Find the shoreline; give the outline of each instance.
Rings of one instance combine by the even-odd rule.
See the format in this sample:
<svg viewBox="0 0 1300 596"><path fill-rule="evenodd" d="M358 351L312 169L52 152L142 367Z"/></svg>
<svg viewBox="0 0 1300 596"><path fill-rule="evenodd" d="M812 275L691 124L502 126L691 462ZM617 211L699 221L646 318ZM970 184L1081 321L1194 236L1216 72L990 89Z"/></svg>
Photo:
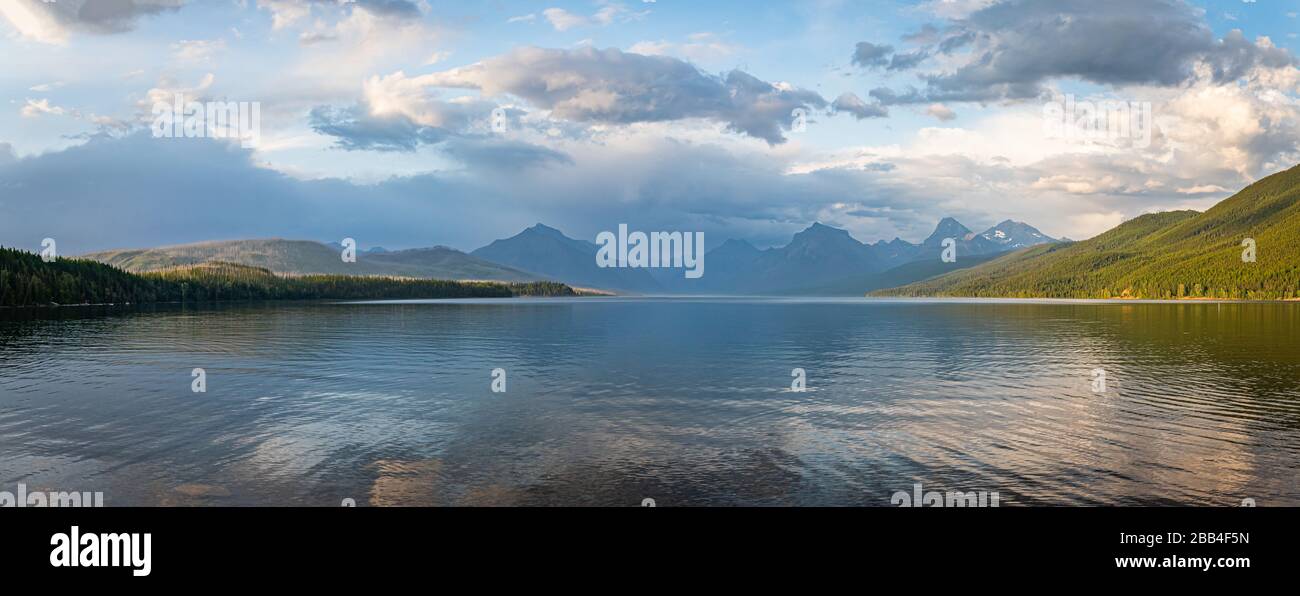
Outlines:
<svg viewBox="0 0 1300 596"><path fill-rule="evenodd" d="M163 306L182 306L191 305L200 306L259 303L313 303L354 302L356 299L334 298L321 298L317 299L249 299L182 302L178 301L106 303L48 304L13 306L0 306L0 312L8 310L55 310L67 308L122 307ZM493 300L506 300L522 298L546 298L552 296L537 296L522 295L518 296L490 296L474 297L474 299ZM378 301L421 300L463 300L467 297L446 297L444 298L430 298L408 299L404 298L378 299ZM581 295L556 297L580 297Z"/></svg>
<svg viewBox="0 0 1300 596"><path fill-rule="evenodd" d="M820 300L880 302L982 303L1071 304L1180 304L1185 303L1208 304L1281 304L1300 303L1300 298L1265 300L1202 298L1164 299L1123 298L999 297L945 296L832 296L810 295L806 296L724 295L664 295L642 296L580 292L571 296L508 296L467 298L477 300L504 301L515 299L554 298L597 298L741 300L768 299L776 301ZM318 299L252 299L185 302L177 301L150 302L50 304L15 306L0 306L0 312L92 308L111 308L165 306L206 306L259 303L344 303L359 302L355 299L322 298ZM466 297L412 299L398 298L365 299L360 302L376 303L408 301L445 301L466 300Z"/></svg>
<svg viewBox="0 0 1300 596"><path fill-rule="evenodd" d="M889 296L867 295L866 299L905 300L949 300L958 301L981 300L1014 301L1047 301L1070 302L1109 303L1121 304L1126 303L1166 303L1170 304L1187 303L1293 303L1300 302L1300 298L1280 299L1239 299L1196 297L1166 299L1162 298L1124 298L1120 297L1102 298L1035 297L995 297L973 296Z"/></svg>

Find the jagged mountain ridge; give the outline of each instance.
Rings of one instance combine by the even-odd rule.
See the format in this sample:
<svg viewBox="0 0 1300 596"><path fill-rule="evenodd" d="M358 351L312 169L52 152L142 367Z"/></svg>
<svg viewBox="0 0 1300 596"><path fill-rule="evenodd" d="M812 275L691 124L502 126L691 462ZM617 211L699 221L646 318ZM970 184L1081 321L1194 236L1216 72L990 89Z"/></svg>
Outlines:
<svg viewBox="0 0 1300 596"><path fill-rule="evenodd" d="M685 279L677 269L599 268L594 261L599 245L567 237L557 229L539 223L510 238L498 240L472 252L472 255L574 285L646 293L723 294L785 293L834 287L841 294L858 294L881 286L870 278L903 265L930 258L939 260L944 237L956 239L958 262L949 267L908 269L902 274L904 283L920 279L907 276L932 271L932 276L965 265L970 257L988 255L1019 248L1019 243L1004 242L995 233L1010 229L1027 242L1056 242L1030 225L1008 221L977 235L953 218L944 218L927 239L918 245L899 239L869 245L856 240L845 230L816 222L796 234L787 245L760 250L744 240L730 239L705 254L705 275L699 279Z"/></svg>

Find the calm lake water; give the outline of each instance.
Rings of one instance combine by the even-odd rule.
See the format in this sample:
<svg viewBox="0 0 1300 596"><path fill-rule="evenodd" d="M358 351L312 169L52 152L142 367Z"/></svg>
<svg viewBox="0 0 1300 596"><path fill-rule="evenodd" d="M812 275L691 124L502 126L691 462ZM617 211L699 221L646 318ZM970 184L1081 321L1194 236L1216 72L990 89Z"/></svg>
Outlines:
<svg viewBox="0 0 1300 596"><path fill-rule="evenodd" d="M828 299L588 298L366 303L295 303L0 313L0 490L103 490L107 505L338 505L347 497L363 505L638 505L647 497L659 505L889 505L890 494L921 483L926 491L997 491L1003 505L1238 505L1249 496L1261 506L1300 504L1300 304L1136 303L1066 303ZM806 369L807 392L791 392L793 368ZM191 391L193 368L206 369L206 394ZM491 392L494 368L506 370L506 393ZM1106 392L1093 392L1096 368L1105 370Z"/></svg>

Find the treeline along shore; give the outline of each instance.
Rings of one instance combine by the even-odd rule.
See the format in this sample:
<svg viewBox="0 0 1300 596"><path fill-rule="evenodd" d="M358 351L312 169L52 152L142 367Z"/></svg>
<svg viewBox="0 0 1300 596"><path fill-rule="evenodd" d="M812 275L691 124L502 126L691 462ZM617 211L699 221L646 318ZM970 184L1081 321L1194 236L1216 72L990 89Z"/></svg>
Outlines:
<svg viewBox="0 0 1300 596"><path fill-rule="evenodd" d="M548 281L512 283L336 275L277 275L267 269L220 262L212 262L145 273L131 273L96 261L61 258L46 262L38 255L25 251L0 247L0 307L30 307L60 305L231 301L250 300L312 300L487 298L506 298L520 296L571 296L579 294L568 285Z"/></svg>

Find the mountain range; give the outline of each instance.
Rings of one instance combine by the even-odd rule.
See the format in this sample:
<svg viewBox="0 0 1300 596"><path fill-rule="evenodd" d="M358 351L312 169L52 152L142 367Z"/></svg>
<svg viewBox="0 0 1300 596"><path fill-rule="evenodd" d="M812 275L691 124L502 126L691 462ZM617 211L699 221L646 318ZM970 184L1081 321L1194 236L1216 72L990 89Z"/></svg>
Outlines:
<svg viewBox="0 0 1300 596"><path fill-rule="evenodd" d="M705 254L705 275L699 279L685 279L679 269L598 268L595 261L598 244L569 238L555 229L539 223L510 238L497 240L470 255L574 285L644 293L727 294L811 294L856 295L891 284L908 283L985 261L985 256L1056 241L1029 225L1007 220L978 235L952 218L944 218L929 237L918 245L897 238L868 245L856 240L845 230L817 223L796 234L786 246L760 249L743 240L730 239ZM956 239L957 263L943 263L940 259L944 238ZM907 268L885 273L917 261L934 261L930 266Z"/></svg>
<svg viewBox="0 0 1300 596"><path fill-rule="evenodd" d="M687 280L680 269L601 268L596 263L598 244L565 236L560 230L540 224L468 253L445 247L390 251L377 247L358 253L356 263L342 263L339 246L309 241L273 239L211 242L156 248L97 252L84 256L137 273L214 262L229 262L290 274L322 273L490 281L557 281L580 287L646 294L772 294L1074 298L1300 298L1300 183L1300 165L1258 181L1206 211L1175 211L1146 214L1086 241L1057 240L1022 222L1007 220L977 234L951 217L940 220L933 233L919 243L895 239L867 244L854 239L847 231L816 222L796 234L787 245L761 249L743 240L729 239L705 254L705 276ZM945 263L939 259L945 238L956 239L957 262ZM1242 259L1248 245L1254 247L1255 259Z"/></svg>
<svg viewBox="0 0 1300 596"><path fill-rule="evenodd" d="M1107 232L1083 241L1032 247L969 268L900 287L878 291L876 295L1057 298L1149 298L1292 299L1300 297L1300 165L1262 179L1205 211L1174 211L1148 214L1132 219Z"/></svg>
<svg viewBox="0 0 1300 596"><path fill-rule="evenodd" d="M598 244L568 237L557 229L539 223L511 237L497 240L468 254L445 247L389 251L378 247L358 252L355 264L340 260L340 245L298 240L270 239L221 241L144 249L101 251L83 256L133 272L148 272L209 262L225 262L257 267L284 274L316 273L505 281L552 280L580 287L646 294L799 294L858 295L871 290L909 283L986 261L990 255L1055 241L1027 224L1007 220L977 235L953 218L944 218L923 242L915 244L899 239L864 245L844 230L817 223L796 234L786 246L760 249L743 240L730 239L705 254L706 275L699 279L686 279L680 269L602 268L597 265ZM957 263L945 263L940 260L944 238L956 239Z"/></svg>

